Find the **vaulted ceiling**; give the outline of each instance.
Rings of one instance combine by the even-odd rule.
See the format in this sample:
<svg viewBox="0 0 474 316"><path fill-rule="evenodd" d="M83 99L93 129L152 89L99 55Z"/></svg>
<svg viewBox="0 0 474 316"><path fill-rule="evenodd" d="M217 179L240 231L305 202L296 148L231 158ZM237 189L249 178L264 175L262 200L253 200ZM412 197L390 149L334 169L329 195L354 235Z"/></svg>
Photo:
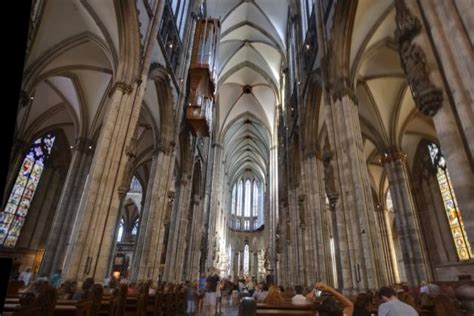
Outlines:
<svg viewBox="0 0 474 316"><path fill-rule="evenodd" d="M219 140L223 144L225 153L226 170L230 183L249 169L264 181L269 160L269 150L272 144L276 105L281 102L280 87L280 75L281 65L285 58L285 51L288 4L288 0L207 0L207 16L221 18L221 38L219 50L219 71L217 97L218 111L217 119Z"/></svg>
<svg viewBox="0 0 474 316"><path fill-rule="evenodd" d="M406 152L410 168L413 163L417 146L422 139L436 140L436 134L432 120L420 114L415 105L410 89L407 84L396 45L393 37L396 28L395 19L395 9L393 0L359 0L354 19L351 37L350 54L350 72L352 79L356 84L356 91L361 127L364 138L364 149L367 159L369 172L372 182L372 186L382 200L388 189L388 180L380 160L381 155L389 149Z"/></svg>

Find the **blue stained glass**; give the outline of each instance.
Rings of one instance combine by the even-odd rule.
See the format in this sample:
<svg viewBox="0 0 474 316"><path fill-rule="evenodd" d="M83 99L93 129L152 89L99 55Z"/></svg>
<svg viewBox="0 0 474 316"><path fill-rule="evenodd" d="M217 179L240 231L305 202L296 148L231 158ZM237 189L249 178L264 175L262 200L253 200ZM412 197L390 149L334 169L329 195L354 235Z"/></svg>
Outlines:
<svg viewBox="0 0 474 316"><path fill-rule="evenodd" d="M51 153L52 148L56 137L52 134L48 134L36 140L35 140L26 154L16 180L9 197L8 202L4 210L0 214L0 244L6 247L14 247L16 244L33 198L43 171L45 162Z"/></svg>

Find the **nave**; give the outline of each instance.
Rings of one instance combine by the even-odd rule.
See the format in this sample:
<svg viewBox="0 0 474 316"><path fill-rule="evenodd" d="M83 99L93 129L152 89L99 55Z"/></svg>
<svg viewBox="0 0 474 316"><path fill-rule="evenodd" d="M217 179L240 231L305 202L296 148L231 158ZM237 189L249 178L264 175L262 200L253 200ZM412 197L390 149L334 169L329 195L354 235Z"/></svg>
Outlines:
<svg viewBox="0 0 474 316"><path fill-rule="evenodd" d="M10 298L16 305L36 281L46 281L57 291L64 285L77 283L68 300L86 284L114 292L111 280L137 289L145 284L157 292L165 282L185 288L186 280L205 292L212 304L217 290L205 285L210 271L215 269L220 280L295 288L300 285L308 295L316 282L323 282L354 303L360 294L377 293L385 287L412 295L417 309L421 307L421 290L427 283L442 290L428 294L427 301L444 301L467 310L474 278L474 183L473 80L473 12L470 0L185 0L34 0L31 8L20 97L13 119L16 123L0 211L0 257L11 262L9 280L19 288Z"/></svg>

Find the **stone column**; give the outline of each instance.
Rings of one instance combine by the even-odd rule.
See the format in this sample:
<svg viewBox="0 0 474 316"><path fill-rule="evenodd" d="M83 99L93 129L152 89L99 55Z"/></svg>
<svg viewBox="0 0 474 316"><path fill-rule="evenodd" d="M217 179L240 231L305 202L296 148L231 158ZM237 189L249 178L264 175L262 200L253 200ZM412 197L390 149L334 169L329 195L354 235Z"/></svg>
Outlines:
<svg viewBox="0 0 474 316"><path fill-rule="evenodd" d="M84 195L79 207L79 217L74 228L72 246L68 251L65 278L80 279L91 277L101 280L106 276L107 265L114 236L115 224L119 215L119 202L118 190L126 168L127 161L125 153L125 145L130 143L138 118L145 85L138 82L130 85L117 81L112 89L104 118L103 125L89 174L89 181L84 188Z"/></svg>
<svg viewBox="0 0 474 316"><path fill-rule="evenodd" d="M391 237L388 230L388 226L385 213L388 212L380 205L376 205L376 213L377 225L380 229L380 237L382 244L382 248L384 256L383 259L384 264L387 268L387 276L388 284L399 283L400 281L399 274L398 265L396 261L396 257L393 259L391 246L392 242L390 239Z"/></svg>
<svg viewBox="0 0 474 316"><path fill-rule="evenodd" d="M138 281L138 275L140 258L143 251L143 246L145 238L145 234L142 232L146 231L146 223L148 216L150 212L150 206L152 197L152 193L154 188L154 182L156 175L158 167L158 161L159 151L155 151L153 155L150 169L150 173L147 185L146 186L146 193L143 200L143 205L141 209L142 210L140 216L141 216L137 238L134 248L134 253L133 260L131 266L130 280L134 281Z"/></svg>
<svg viewBox="0 0 474 316"><path fill-rule="evenodd" d="M332 104L328 107L327 120L330 146L334 151L340 188L340 204L336 208L338 231L339 252L343 262L343 292L352 293L378 288L381 284L376 259L381 257L379 241L379 236L374 236L370 227L372 221L371 217L375 217L370 184L364 153L358 111L356 104L355 94L345 79L341 78L334 82L332 92ZM350 271L347 271L347 260L350 260Z"/></svg>
<svg viewBox="0 0 474 316"><path fill-rule="evenodd" d="M387 173L390 185L390 191L394 207L396 228L401 242L401 249L406 275L407 280L413 287L426 280L428 276L424 249L414 202L411 191L409 178L406 167L406 155L399 152L385 153L381 160Z"/></svg>
<svg viewBox="0 0 474 316"><path fill-rule="evenodd" d="M64 268L64 262L66 253L70 245L71 234L78 215L78 208L89 170L93 151L90 139L78 139L72 149L73 151L72 157L62 191L54 217L51 223L50 230L47 240L45 250L45 254L39 270L40 274L45 273L49 275L59 268Z"/></svg>
<svg viewBox="0 0 474 316"><path fill-rule="evenodd" d="M324 204L323 203L325 195L322 171L322 163L316 156L315 152L306 153L306 157L303 161L302 166L302 182L305 193L305 206L307 211L305 213L305 250L306 271L307 275L306 280L306 284L310 285L319 280L324 282L328 282L328 276L326 272L326 260L327 254L325 250L325 244L323 241L323 221Z"/></svg>
<svg viewBox="0 0 474 316"><path fill-rule="evenodd" d="M424 25L428 35L439 68L441 72L450 101L453 105L453 111L459 124L457 128L461 134L466 149L469 153L471 164L471 173L474 168L473 162L474 150L474 122L473 118L474 86L472 79L474 72L474 51L472 47L473 43L474 25L472 21L472 4L470 0L443 1L439 0L418 0L418 4Z"/></svg>
<svg viewBox="0 0 474 316"><path fill-rule="evenodd" d="M178 199L176 205L176 211L173 217L170 234L164 280L172 282L178 282L182 281L182 272L185 256L185 245L187 244L186 237L188 227L191 223L188 219L189 208L191 197L191 187L188 174L182 174L183 179L179 182L180 186L178 193Z"/></svg>
<svg viewBox="0 0 474 316"><path fill-rule="evenodd" d="M279 209L278 208L278 203L279 199L278 194L278 147L275 145L270 148L270 159L269 172L264 206L265 208L265 229L266 239L268 243L267 252L268 266L265 268L276 269L276 261L277 257L276 248L276 239ZM277 273L275 272L274 276L276 277Z"/></svg>
<svg viewBox="0 0 474 316"><path fill-rule="evenodd" d="M216 266L216 262L213 258L216 254L213 246L215 242L215 235L217 231L216 226L220 211L220 200L223 195L221 190L224 187L222 179L223 179L222 174L223 165L221 160L223 147L217 143L213 143L210 150L208 165L211 169L211 176L205 178L211 181L209 188L208 196L210 206L209 211L209 217L208 242L208 250L206 263L207 267Z"/></svg>
<svg viewBox="0 0 474 316"><path fill-rule="evenodd" d="M396 16L397 29L395 33L395 39L400 53L401 63L404 69L418 109L424 114L432 117L440 144L447 164L459 207L461 211L466 232L472 249L474 246L474 212L469 211L474 209L474 200L471 195L474 191L473 132L472 110L473 98L473 87L470 72L473 66L469 59L473 54L472 49L466 41L465 31L454 32L461 29L464 22L460 20L456 5L466 3L461 1L446 3L439 1L429 5L427 1L418 1L421 11L414 2L402 0L395 0L395 6L397 11ZM446 18L447 23L440 23L440 18ZM420 18L428 27L424 30ZM452 40L447 41L446 37L452 34Z"/></svg>
<svg viewBox="0 0 474 316"><path fill-rule="evenodd" d="M169 206L168 193L172 185L174 171L175 157L175 152L174 143L169 143L160 145L156 159L154 177L150 179L149 190L147 190L147 197L149 197L149 203L145 203L145 208L144 217L141 221L140 232L140 237L137 243L134 265L137 270L133 275L138 281L149 280L155 282L162 273L160 263L163 247L163 243L165 231L165 224Z"/></svg>
<svg viewBox="0 0 474 316"><path fill-rule="evenodd" d="M187 273L186 274L186 279L193 279L199 276L199 265L201 253L205 248L205 238L204 234L208 232L204 232L203 213L203 206L202 199L199 195L195 195L193 199L193 207L192 216L191 233L189 241L188 250L188 259L186 263L184 263L188 265L186 269Z"/></svg>
<svg viewBox="0 0 474 316"><path fill-rule="evenodd" d="M307 285L307 274L306 242L305 243L307 233L306 226L306 217L305 213L306 213L304 205L305 198L305 194L299 194L297 198L298 198L298 213L299 221L297 229L298 235L298 260L299 258L298 267L299 273L298 284L303 285Z"/></svg>

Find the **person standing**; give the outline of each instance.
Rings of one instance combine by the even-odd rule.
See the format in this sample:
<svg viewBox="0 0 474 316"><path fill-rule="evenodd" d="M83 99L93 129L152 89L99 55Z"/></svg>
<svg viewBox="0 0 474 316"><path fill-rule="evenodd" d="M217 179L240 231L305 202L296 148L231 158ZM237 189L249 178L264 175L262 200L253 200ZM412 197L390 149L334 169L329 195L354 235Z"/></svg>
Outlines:
<svg viewBox="0 0 474 316"><path fill-rule="evenodd" d="M19 277L18 279L19 281L23 281L25 287L27 287L31 281L32 273L30 268L29 268L25 271L21 272Z"/></svg>
<svg viewBox="0 0 474 316"><path fill-rule="evenodd" d="M205 296L205 301L204 303L208 312L209 315L213 315L216 311L217 299L217 287L220 280L219 276L217 275L217 271L215 268L211 267L210 269L209 267L209 275L206 281L207 281L207 290Z"/></svg>
<svg viewBox="0 0 474 316"><path fill-rule="evenodd" d="M61 286L62 276L62 269L58 269L53 275L51 278L51 285L55 288L59 288L60 284Z"/></svg>
<svg viewBox="0 0 474 316"><path fill-rule="evenodd" d="M400 301L397 297L396 292L392 288L386 287L382 287L379 292L379 296L384 302L379 306L378 311L378 315L381 316L401 315L408 316L419 316L418 312L411 306L407 304Z"/></svg>

